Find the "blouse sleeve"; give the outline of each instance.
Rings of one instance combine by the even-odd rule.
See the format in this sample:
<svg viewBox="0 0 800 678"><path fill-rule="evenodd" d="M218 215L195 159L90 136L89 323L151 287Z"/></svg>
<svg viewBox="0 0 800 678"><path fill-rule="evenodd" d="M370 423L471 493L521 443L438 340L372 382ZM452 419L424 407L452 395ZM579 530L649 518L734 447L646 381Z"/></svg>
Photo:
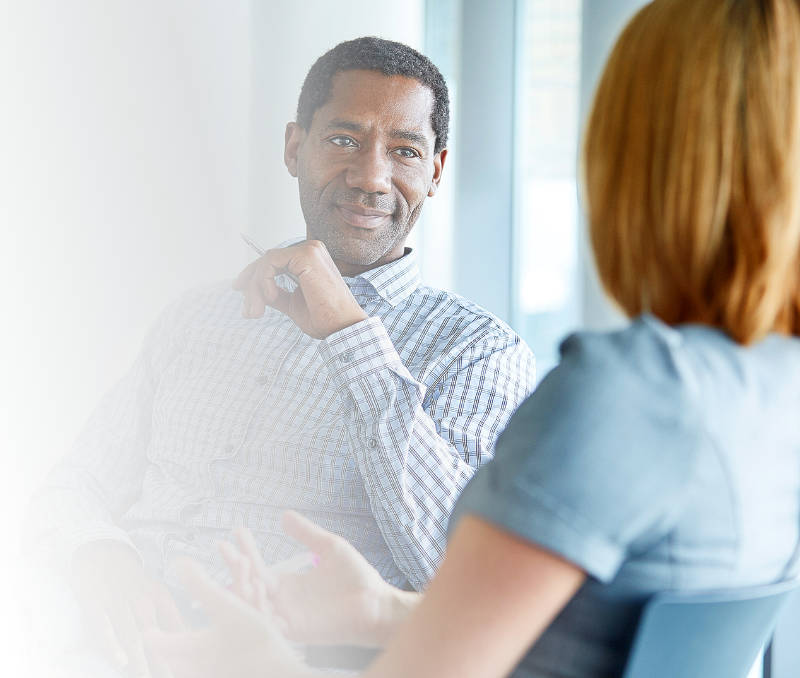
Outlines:
<svg viewBox="0 0 800 678"><path fill-rule="evenodd" d="M685 505L698 453L703 443L691 381L680 361L679 336L666 337L646 325L637 324L619 333L574 335L561 344L562 363L552 371L513 416L497 443L495 459L486 465L464 490L454 513L450 529L464 513L473 514L561 556L601 581L611 581L630 551L656 542L668 533Z"/></svg>

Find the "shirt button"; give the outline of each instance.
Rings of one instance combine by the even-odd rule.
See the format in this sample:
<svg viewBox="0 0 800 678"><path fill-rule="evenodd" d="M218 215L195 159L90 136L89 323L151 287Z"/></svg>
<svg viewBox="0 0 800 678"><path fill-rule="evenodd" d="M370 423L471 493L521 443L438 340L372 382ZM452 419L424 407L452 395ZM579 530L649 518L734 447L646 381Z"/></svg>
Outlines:
<svg viewBox="0 0 800 678"><path fill-rule="evenodd" d="M344 363L348 363L352 362L354 358L354 354L353 351L349 350L340 355L340 361Z"/></svg>
<svg viewBox="0 0 800 678"><path fill-rule="evenodd" d="M369 449L375 449L377 448L379 444L377 439L373 437L367 439L367 445Z"/></svg>
<svg viewBox="0 0 800 678"><path fill-rule="evenodd" d="M256 381L258 384L263 386L268 384L269 382L269 378L265 376L261 376L256 379Z"/></svg>
<svg viewBox="0 0 800 678"><path fill-rule="evenodd" d="M224 450L225 454L232 454L234 451L234 445L230 444L224 447Z"/></svg>

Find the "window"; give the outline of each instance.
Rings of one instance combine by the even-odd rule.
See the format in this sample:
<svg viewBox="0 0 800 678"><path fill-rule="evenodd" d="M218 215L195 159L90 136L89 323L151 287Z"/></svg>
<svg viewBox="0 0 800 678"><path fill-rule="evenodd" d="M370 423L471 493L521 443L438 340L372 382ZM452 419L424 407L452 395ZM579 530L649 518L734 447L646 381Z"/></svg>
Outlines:
<svg viewBox="0 0 800 678"><path fill-rule="evenodd" d="M580 325L579 224L576 178L580 94L581 0L525 0L519 4L517 27L516 133L514 255L515 274L512 279L512 321L516 329L535 350L540 378L557 363L559 339Z"/></svg>
<svg viewBox="0 0 800 678"><path fill-rule="evenodd" d="M507 322L528 342L536 355L540 379L558 362L558 344L565 334L584 327L603 329L618 325L624 320L604 298L591 265L577 195L577 159L581 121L590 104L594 85L612 43L627 19L646 0L608 0L601 3L584 0L428 0L426 7L426 51L441 68L451 88L452 120L450 151L443 186L447 190L426 206L419 238L423 278L431 284L448 288L480 304Z"/></svg>

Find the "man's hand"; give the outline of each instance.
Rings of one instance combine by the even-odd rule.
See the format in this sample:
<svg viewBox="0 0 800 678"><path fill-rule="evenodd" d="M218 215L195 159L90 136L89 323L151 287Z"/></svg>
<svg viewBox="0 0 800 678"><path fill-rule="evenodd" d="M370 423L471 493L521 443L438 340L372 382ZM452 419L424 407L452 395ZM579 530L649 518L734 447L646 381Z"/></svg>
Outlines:
<svg viewBox="0 0 800 678"><path fill-rule="evenodd" d="M202 604L211 624L201 630L172 633L152 629L145 633L145 643L152 653L160 658L169 668L174 678L261 678L265 676L278 676L282 678L306 678L314 673L304 664L276 627L271 615L257 610L217 584L195 562L184 560L176 564L187 591Z"/></svg>
<svg viewBox="0 0 800 678"><path fill-rule="evenodd" d="M259 609L274 612L282 622L282 629L291 640L309 644L342 644L368 646L382 646L391 635L394 629L406 616L418 598L417 594L401 591L389 585L355 548L344 539L323 529L295 512L286 512L283 517L283 528L287 534L308 547L315 554L316 566L306 572L276 574L263 561L251 533L242 527L237 532L238 550L229 543L221 548L234 577L233 591Z"/></svg>
<svg viewBox="0 0 800 678"><path fill-rule="evenodd" d="M288 247L269 250L260 258L245 268L234 283L234 288L244 293L243 315L250 318L261 317L268 305L286 314L308 335L317 339L323 339L337 331L361 321L368 317L352 295L323 243L315 240L308 240ZM275 277L282 274L288 274L298 282L298 287L290 293L276 285Z"/></svg>
<svg viewBox="0 0 800 678"><path fill-rule="evenodd" d="M137 554L127 544L111 541L96 541L80 547L73 558L71 582L84 616L89 637L99 646L99 650L114 664L134 676L156 676L163 672L160 667L148 664L142 641L142 630L150 628L177 630L183 628L182 619L172 598L165 586L146 573Z"/></svg>

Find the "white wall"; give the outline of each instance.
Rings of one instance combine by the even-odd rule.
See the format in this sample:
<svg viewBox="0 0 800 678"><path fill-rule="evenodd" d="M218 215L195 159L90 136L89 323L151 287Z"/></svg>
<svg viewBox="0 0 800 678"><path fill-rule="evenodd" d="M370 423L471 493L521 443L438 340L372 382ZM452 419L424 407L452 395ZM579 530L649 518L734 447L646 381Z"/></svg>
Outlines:
<svg viewBox="0 0 800 678"><path fill-rule="evenodd" d="M8 83L2 128L3 236L12 238L3 248L7 319L4 356L11 357L10 378L4 378L4 415L9 418L3 451L16 459L27 483L69 444L97 399L131 361L154 314L184 288L235 273L243 255L237 233L247 221L247 188L250 100L250 6L246 1L178 0L70 0L37 1L8 5L1 21L7 34L0 37Z"/></svg>
<svg viewBox="0 0 800 678"><path fill-rule="evenodd" d="M16 554L20 517L30 491L48 466L67 449L103 391L127 369L154 314L180 291L201 281L230 276L244 258L237 233L247 221L250 95L250 7L248 1L164 0L12 0L0 4L0 197L2 313L0 399L0 452L4 463L0 491L0 598L0 635L6 642L0 665L2 675L30 674L15 667L28 638L15 603L27 574Z"/></svg>

